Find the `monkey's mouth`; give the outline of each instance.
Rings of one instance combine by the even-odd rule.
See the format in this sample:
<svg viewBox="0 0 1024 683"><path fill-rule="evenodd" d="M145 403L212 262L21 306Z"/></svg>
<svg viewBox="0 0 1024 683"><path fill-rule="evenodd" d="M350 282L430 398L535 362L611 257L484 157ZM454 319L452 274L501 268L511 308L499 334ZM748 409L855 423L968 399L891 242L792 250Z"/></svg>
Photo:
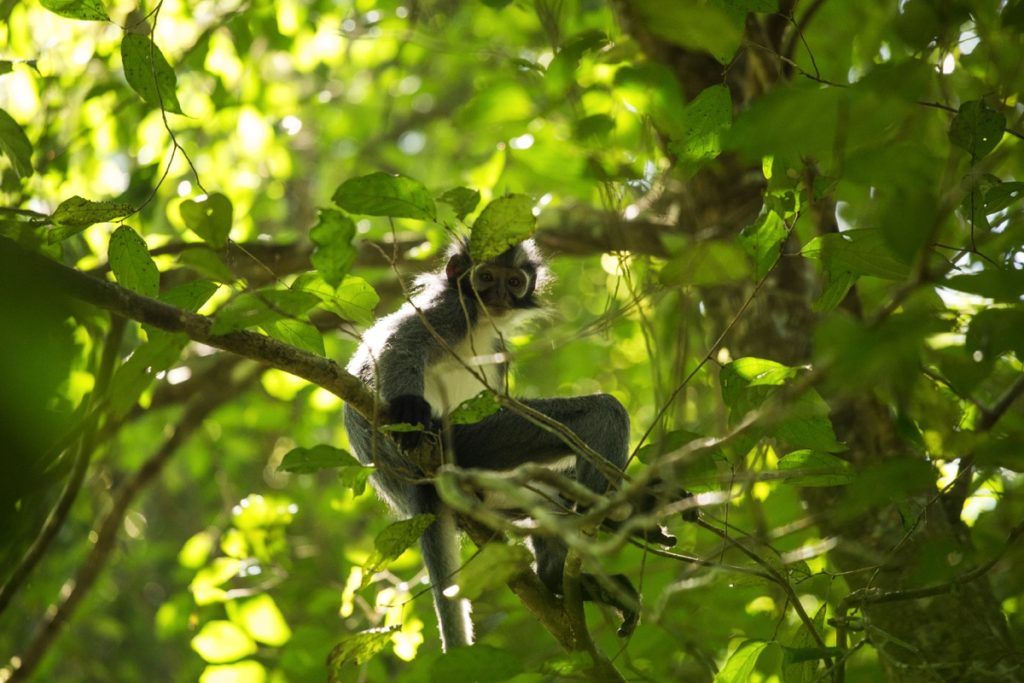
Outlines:
<svg viewBox="0 0 1024 683"><path fill-rule="evenodd" d="M487 303L486 307L488 314L494 317L501 317L509 313L513 310L512 306L506 303Z"/></svg>

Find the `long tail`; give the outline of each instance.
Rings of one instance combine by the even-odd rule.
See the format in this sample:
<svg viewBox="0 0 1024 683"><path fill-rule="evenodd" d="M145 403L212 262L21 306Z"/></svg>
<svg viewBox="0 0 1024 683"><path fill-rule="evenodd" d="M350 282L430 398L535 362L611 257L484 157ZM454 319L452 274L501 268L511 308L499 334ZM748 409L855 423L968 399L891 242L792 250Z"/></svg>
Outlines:
<svg viewBox="0 0 1024 683"><path fill-rule="evenodd" d="M453 586L452 578L460 567L458 536L453 512L438 501L434 508L435 522L426 529L421 538L422 555L431 583L443 649L447 651L454 647L471 645L473 641L473 628L470 616L471 608L469 600L457 597L449 587Z"/></svg>

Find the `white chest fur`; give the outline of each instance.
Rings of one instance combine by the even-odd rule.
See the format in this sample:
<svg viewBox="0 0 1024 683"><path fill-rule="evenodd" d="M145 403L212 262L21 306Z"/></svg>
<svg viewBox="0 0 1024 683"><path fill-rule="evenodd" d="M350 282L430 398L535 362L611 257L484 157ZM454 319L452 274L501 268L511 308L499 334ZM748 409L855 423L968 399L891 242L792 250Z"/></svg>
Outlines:
<svg viewBox="0 0 1024 683"><path fill-rule="evenodd" d="M488 325L481 324L465 339L444 353L443 357L427 367L424 378L424 397L432 407L437 418L448 414L464 401L478 394L486 388L479 378L483 378L492 389L501 391L504 385L500 364L503 360L503 354L495 351L495 343L498 338L497 332Z"/></svg>

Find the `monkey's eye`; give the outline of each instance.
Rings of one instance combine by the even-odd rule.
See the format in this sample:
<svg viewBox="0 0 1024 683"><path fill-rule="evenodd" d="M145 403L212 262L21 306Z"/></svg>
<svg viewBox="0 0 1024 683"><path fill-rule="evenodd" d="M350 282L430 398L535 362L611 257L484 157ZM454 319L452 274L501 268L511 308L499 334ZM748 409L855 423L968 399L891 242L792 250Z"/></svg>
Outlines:
<svg viewBox="0 0 1024 683"><path fill-rule="evenodd" d="M479 275L480 280L485 283L491 283L495 280L493 274L488 271L482 271Z"/></svg>
<svg viewBox="0 0 1024 683"><path fill-rule="evenodd" d="M508 285L513 288L518 288L521 284L521 280L517 277L511 277L508 281Z"/></svg>

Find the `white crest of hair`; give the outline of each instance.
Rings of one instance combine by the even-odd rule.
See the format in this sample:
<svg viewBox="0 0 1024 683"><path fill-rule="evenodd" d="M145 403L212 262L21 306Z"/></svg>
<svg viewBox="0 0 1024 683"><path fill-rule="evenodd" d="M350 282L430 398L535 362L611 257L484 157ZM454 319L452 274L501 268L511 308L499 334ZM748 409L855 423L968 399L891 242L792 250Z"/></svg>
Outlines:
<svg viewBox="0 0 1024 683"><path fill-rule="evenodd" d="M424 397L433 408L437 417L445 416L465 401L475 396L487 388L500 392L504 389L503 364L508 363L508 355L504 350L503 338L530 316L513 311L498 318L492 318L482 314L470 333L458 343L445 350L440 358L427 367L424 377Z"/></svg>

